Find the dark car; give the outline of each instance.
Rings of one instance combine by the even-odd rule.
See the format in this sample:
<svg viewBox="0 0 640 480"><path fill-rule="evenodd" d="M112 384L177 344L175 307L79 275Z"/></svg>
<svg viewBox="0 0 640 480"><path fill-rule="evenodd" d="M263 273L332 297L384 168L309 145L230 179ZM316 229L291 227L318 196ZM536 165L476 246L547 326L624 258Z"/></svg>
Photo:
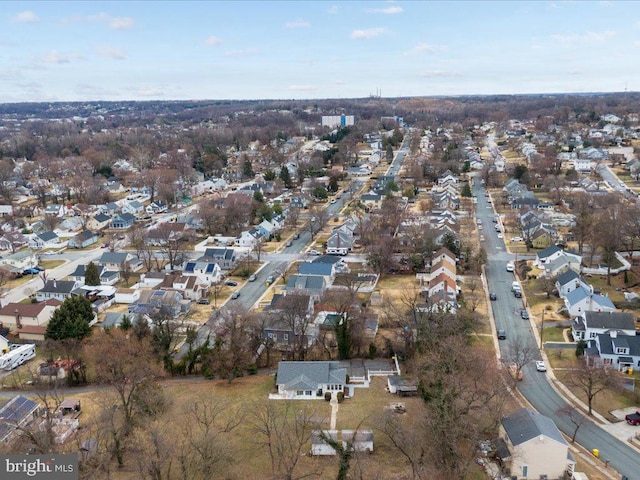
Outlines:
<svg viewBox="0 0 640 480"><path fill-rule="evenodd" d="M514 297L517 298L522 298L522 292L519 290L515 290L514 293Z"/></svg>
<svg viewBox="0 0 640 480"><path fill-rule="evenodd" d="M203 305L209 305L210 303L210 302L209 298L205 298L207 297L199 299L197 303Z"/></svg>
<svg viewBox="0 0 640 480"><path fill-rule="evenodd" d="M528 320L530 318L529 315L528 311L525 309L521 309L520 314L521 318L525 320Z"/></svg>
<svg viewBox="0 0 640 480"><path fill-rule="evenodd" d="M493 292L489 294L489 296L491 301L496 301L497 299L497 295Z"/></svg>
<svg viewBox="0 0 640 480"><path fill-rule="evenodd" d="M297 233L296 232L293 236L293 239L299 239L300 237L301 236Z"/></svg>
<svg viewBox="0 0 640 480"><path fill-rule="evenodd" d="M502 329L498 330L497 331L497 338L500 340L504 340L507 338L506 333L506 331Z"/></svg>
<svg viewBox="0 0 640 480"><path fill-rule="evenodd" d="M234 281L230 280L229 280L225 282L225 285L234 287L238 285L238 283Z"/></svg>
<svg viewBox="0 0 640 480"><path fill-rule="evenodd" d="M240 296L240 292L237 291L235 292L231 295L231 299L236 299Z"/></svg>

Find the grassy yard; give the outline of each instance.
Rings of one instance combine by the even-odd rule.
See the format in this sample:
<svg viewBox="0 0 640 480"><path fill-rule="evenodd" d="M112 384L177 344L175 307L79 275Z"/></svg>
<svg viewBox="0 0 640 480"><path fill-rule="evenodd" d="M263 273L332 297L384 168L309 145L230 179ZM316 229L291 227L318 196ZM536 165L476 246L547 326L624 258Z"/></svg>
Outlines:
<svg viewBox="0 0 640 480"><path fill-rule="evenodd" d="M543 335L543 342L564 342L565 340L563 336L563 332L567 327L563 327L551 326L553 327L545 327Z"/></svg>

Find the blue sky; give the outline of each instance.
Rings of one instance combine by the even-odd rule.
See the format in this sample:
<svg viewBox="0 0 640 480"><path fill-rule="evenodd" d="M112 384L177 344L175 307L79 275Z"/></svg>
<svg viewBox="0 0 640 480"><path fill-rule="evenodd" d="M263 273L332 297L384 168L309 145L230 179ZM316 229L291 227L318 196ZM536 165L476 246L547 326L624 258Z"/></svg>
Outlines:
<svg viewBox="0 0 640 480"><path fill-rule="evenodd" d="M640 90L640 3L624 1L514 1L376 2L238 1L58 2L3 1L0 13L0 102L42 101L188 99L300 99L365 97L379 90L383 97L409 96L577 92Z"/></svg>

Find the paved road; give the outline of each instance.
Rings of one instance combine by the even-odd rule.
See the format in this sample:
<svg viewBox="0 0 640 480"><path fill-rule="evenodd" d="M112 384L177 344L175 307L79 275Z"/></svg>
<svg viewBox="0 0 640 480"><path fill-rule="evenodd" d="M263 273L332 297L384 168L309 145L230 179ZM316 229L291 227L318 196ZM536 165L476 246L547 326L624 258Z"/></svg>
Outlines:
<svg viewBox="0 0 640 480"><path fill-rule="evenodd" d="M624 182L620 180L617 176L607 165L603 164L599 164L596 168L596 170L600 175L610 186L614 190L618 192L624 196L629 199L635 200L638 197L629 190Z"/></svg>
<svg viewBox="0 0 640 480"><path fill-rule="evenodd" d="M507 330L507 340L499 343L502 358L508 358L509 354L510 339L517 337L533 345L537 344L530 322L522 320L515 312L523 306L522 300L514 297L510 290L514 275L506 270L506 262L513 259L511 254L505 252L504 243L498 238L493 228L484 228L484 235L486 239L485 246L488 256L488 263L486 269L489 289L497 294L498 301L492 302L496 328ZM591 420L586 420L579 429L576 441L588 450L599 449L601 459L609 459L611 467L631 479L640 479L640 453L625 442L610 434ZM538 412L553 419L560 430L571 437L575 427L566 416L557 414L560 409L567 406L566 402L552 387L546 374L536 371L534 363L525 366L523 381L519 383L518 389ZM488 208L482 185L476 184L473 191L478 199L477 214L484 224L488 226L492 225L491 218L493 210Z"/></svg>

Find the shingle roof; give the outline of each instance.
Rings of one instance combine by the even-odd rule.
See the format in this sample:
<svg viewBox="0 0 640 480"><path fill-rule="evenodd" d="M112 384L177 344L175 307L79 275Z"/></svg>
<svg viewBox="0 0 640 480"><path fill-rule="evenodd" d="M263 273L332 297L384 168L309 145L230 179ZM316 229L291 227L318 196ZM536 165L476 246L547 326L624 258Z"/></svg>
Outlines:
<svg viewBox="0 0 640 480"><path fill-rule="evenodd" d="M313 362L280 362L278 366L277 381L278 385L284 385L287 390L316 390L320 384L338 384L342 385L346 384L346 368L339 368L339 362L335 361L315 361Z"/></svg>
<svg viewBox="0 0 640 480"><path fill-rule="evenodd" d="M586 326L593 328L635 330L635 324L634 315L629 312L602 312L588 311L584 313Z"/></svg>
<svg viewBox="0 0 640 480"><path fill-rule="evenodd" d="M299 268L299 274L304 275L312 275L331 276L333 268L332 264L327 263L323 263L303 262Z"/></svg>
<svg viewBox="0 0 640 480"><path fill-rule="evenodd" d="M570 268L566 271L557 276L557 281L561 286L565 285L574 280L581 279L580 275Z"/></svg>
<svg viewBox="0 0 640 480"><path fill-rule="evenodd" d="M538 413L524 408L523 408L502 419L502 424L512 444L516 446L526 442L540 435L544 435L566 446L567 444L553 420Z"/></svg>
<svg viewBox="0 0 640 480"><path fill-rule="evenodd" d="M553 245L549 247L548 247L537 253L538 260L539 259L544 259L560 251L561 249L557 245Z"/></svg>

